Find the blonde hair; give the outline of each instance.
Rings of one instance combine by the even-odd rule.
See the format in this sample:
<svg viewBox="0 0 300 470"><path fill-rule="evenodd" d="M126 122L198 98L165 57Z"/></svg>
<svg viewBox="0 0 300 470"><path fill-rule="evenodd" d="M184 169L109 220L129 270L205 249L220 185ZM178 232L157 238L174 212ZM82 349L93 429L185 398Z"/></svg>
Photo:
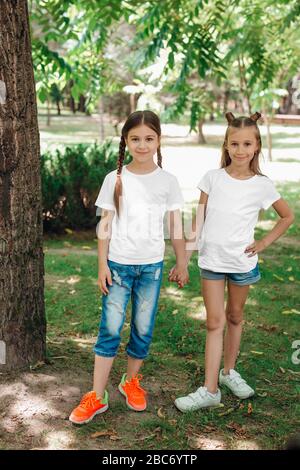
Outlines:
<svg viewBox="0 0 300 470"><path fill-rule="evenodd" d="M227 147L228 141L228 137L230 129L241 129L250 127L254 128L257 140L258 148L254 155L254 156L250 163L250 170L255 174L259 175L264 176L261 171L259 165L259 157L261 153L262 144L260 132L257 123L258 119L261 117L261 113L257 112L249 117L242 116L236 117L230 112L225 114L228 124L224 140L222 147L221 168L224 168L230 165L231 161Z"/></svg>

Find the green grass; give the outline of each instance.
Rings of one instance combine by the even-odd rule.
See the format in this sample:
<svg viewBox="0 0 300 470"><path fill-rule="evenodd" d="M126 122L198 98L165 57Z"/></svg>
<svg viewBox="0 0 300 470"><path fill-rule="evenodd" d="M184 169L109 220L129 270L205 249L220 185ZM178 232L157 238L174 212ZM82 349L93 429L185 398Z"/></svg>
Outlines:
<svg viewBox="0 0 300 470"><path fill-rule="evenodd" d="M180 291L167 281L167 274L174 261L171 247L167 246L164 278L151 353L142 370L149 395L149 407L145 413L138 414L128 411L122 398L111 400L109 412L85 426L75 430L78 447L83 448L91 433L104 429L117 429L121 439L116 441L115 448L154 449L191 449L199 446L199 439L218 440L228 449L236 449L243 445L249 448L274 449L282 448L288 436L298 429L299 414L300 366L292 363L292 341L299 339L300 286L299 253L300 239L300 191L297 184L288 183L277 186L295 212L296 220L286 235L260 255L261 282L251 288L245 311L245 321L240 354L237 363L238 369L256 389L256 395L250 400L240 401L222 389L223 408L204 410L195 413L181 414L174 408L173 401L176 397L194 390L203 382L204 374L205 323L199 315L203 309L196 253L192 259L190 266L190 284ZM95 236L92 232L88 234L74 234L45 240L46 308L48 323L48 359L58 355L66 356L65 360L53 363L52 367L77 371L81 367L93 374L93 339L98 333L99 315L101 311L101 298L96 284L97 274L97 257ZM126 365L125 346L128 338L130 315L128 310L127 324L124 332L118 357L114 364L110 382L115 390ZM269 209L257 229L257 238L261 238L276 219L274 211ZM91 340L84 349L79 347L78 340ZM89 246L92 250L83 250L82 246ZM62 339L58 346L54 340L58 338Z"/></svg>

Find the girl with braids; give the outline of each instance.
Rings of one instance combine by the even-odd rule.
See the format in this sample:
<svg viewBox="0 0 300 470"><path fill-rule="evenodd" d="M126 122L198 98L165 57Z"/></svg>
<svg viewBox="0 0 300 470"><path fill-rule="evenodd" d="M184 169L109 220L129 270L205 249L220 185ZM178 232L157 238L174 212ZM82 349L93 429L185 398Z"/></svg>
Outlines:
<svg viewBox="0 0 300 470"><path fill-rule="evenodd" d="M261 152L261 137L257 122L261 115L257 112L249 117L234 117L232 113L227 113L228 128L226 132L222 150L221 168L207 172L198 185L201 192L197 214L198 218L193 221L193 234L186 245L188 263L200 236L198 261L202 279L202 293L207 315L207 331L205 357L205 383L193 393L175 400L176 407L182 412L220 405L221 395L218 384L226 386L235 395L241 399L245 399L253 395L254 391L234 368L239 350L242 330L243 312L250 286L260 280L257 254L264 250L284 233L293 221L294 217L286 202L281 198L270 179L262 174L259 167L259 156ZM254 241L254 229L261 209L265 210L272 205L280 219L271 231L259 241ZM223 347L223 333L226 322L227 328L224 343L224 368L219 372ZM226 306L224 309L224 293L226 280L228 292ZM170 281L174 277L171 270Z"/></svg>
<svg viewBox="0 0 300 470"><path fill-rule="evenodd" d="M101 219L97 228L99 265L98 284L102 294L102 314L98 338L94 348L95 358L93 390L84 395L79 405L74 409L69 418L73 423L82 424L91 420L95 415L106 411L108 407L108 395L106 387L112 365L120 343L120 334L125 321L127 303L131 297L132 304L131 327L130 338L126 349L128 358L127 371L123 376L118 387L121 394L125 397L127 406L132 410L141 411L146 409L146 393L140 384L141 376L138 371L147 356L152 337L162 277L164 250L164 238L163 221L165 212L169 213L169 222L170 236L177 262L173 273L180 288L189 280L185 260L185 246L181 221L180 209L183 204L183 198L176 178L162 169L162 157L160 147L161 131L159 117L151 111L138 111L131 114L123 126L119 149L117 169L106 176L95 204L101 209ZM128 165L123 166L126 145L132 158ZM152 158L157 154L157 165Z"/></svg>

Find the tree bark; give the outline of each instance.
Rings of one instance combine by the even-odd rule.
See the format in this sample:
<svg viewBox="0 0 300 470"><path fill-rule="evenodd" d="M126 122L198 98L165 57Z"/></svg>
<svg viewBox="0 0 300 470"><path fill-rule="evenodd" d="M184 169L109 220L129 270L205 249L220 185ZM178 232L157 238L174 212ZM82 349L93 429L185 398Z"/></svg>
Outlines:
<svg viewBox="0 0 300 470"><path fill-rule="evenodd" d="M0 82L2 89L0 104L0 370L13 370L25 367L45 359L45 348L46 326L44 304L44 267L42 223L42 205L40 167L40 151L35 88L31 50L27 0L7 0L1 3L0 16ZM2 91L6 87L6 97Z"/></svg>

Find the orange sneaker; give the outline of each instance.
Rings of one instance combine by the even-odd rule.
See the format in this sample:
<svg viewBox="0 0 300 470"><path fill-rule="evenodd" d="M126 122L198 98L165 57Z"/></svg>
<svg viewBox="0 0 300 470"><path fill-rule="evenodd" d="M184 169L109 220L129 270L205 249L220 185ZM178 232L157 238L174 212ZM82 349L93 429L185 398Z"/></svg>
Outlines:
<svg viewBox="0 0 300 470"><path fill-rule="evenodd" d="M90 391L82 397L80 404L74 409L68 419L73 423L78 424L82 424L87 423L93 419L95 415L105 412L108 408L108 394L106 390L104 394L104 398L97 399L96 392L94 391Z"/></svg>
<svg viewBox="0 0 300 470"><path fill-rule="evenodd" d="M120 392L126 399L126 403L128 407L132 410L137 411L145 411L147 404L145 396L147 392L141 387L139 382L142 378L142 375L138 374L129 381L126 378L127 374L124 374L122 378L118 388Z"/></svg>

